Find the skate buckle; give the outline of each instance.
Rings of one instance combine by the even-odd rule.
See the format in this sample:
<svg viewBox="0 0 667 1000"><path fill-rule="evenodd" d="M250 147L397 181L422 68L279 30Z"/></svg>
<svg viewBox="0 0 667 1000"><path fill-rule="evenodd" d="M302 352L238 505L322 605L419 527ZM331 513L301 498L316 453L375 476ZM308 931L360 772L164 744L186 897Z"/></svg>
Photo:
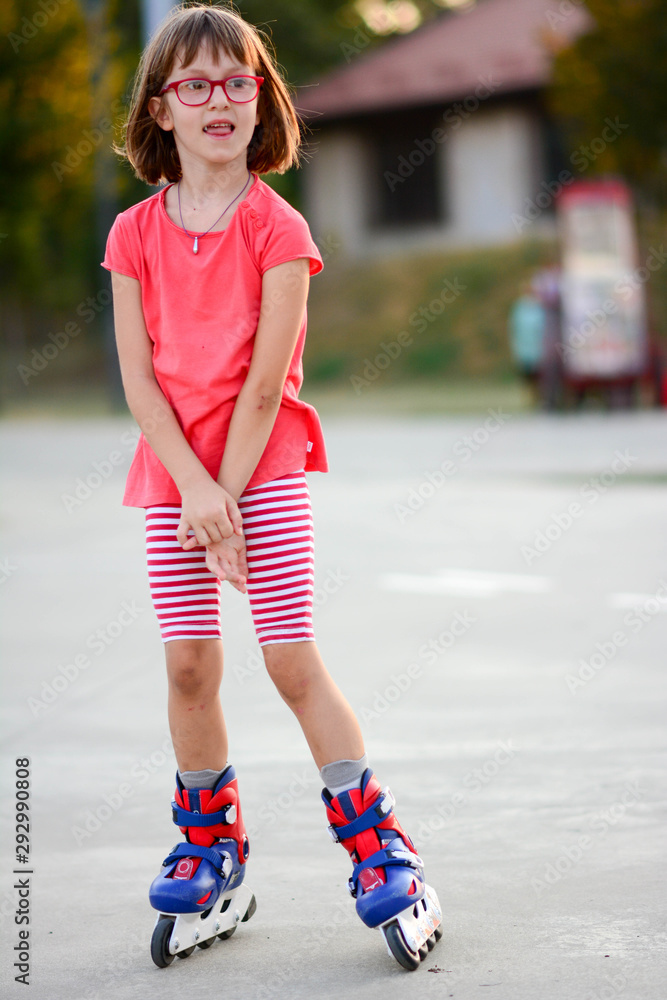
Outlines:
<svg viewBox="0 0 667 1000"><path fill-rule="evenodd" d="M384 818L390 814L395 805L395 799L388 785L383 791L381 799L375 807L375 811L379 817Z"/></svg>
<svg viewBox="0 0 667 1000"><path fill-rule="evenodd" d="M408 850L388 849L386 851L386 857L400 860L405 862L406 866L423 869L424 868L424 864L421 858L416 854Z"/></svg>
<svg viewBox="0 0 667 1000"><path fill-rule="evenodd" d="M333 842L337 844L341 842L340 838L335 827L332 825L328 825L328 831L330 836Z"/></svg>
<svg viewBox="0 0 667 1000"><path fill-rule="evenodd" d="M234 864L231 857L225 851L222 856L223 858L222 864L221 871L222 876L226 879L230 876L234 868Z"/></svg>

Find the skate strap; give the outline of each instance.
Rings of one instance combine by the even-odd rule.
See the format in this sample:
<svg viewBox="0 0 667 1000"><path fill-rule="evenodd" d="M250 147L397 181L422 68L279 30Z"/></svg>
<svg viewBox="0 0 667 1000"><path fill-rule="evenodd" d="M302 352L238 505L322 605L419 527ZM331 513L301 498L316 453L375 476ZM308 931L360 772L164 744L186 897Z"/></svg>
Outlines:
<svg viewBox="0 0 667 1000"><path fill-rule="evenodd" d="M423 873L423 862L420 857L407 850L403 851L390 849L383 849L372 854L354 867L351 879L355 886L362 871L369 868L396 866L410 867L417 871Z"/></svg>
<svg viewBox="0 0 667 1000"><path fill-rule="evenodd" d="M163 862L163 867L183 857L197 857L205 859L211 863L218 871L222 870L226 856L207 848L199 845L187 843L179 843Z"/></svg>
<svg viewBox="0 0 667 1000"><path fill-rule="evenodd" d="M228 804L221 810L209 813L195 813L181 807L174 801L172 801L172 814L173 820L178 826L187 827L207 827L222 824L229 825L235 821L236 817L236 807L232 804Z"/></svg>
<svg viewBox="0 0 667 1000"><path fill-rule="evenodd" d="M395 804L395 798L387 786L369 808L352 821L343 825L330 826L329 830L332 838L337 843L372 828L379 826L390 814Z"/></svg>

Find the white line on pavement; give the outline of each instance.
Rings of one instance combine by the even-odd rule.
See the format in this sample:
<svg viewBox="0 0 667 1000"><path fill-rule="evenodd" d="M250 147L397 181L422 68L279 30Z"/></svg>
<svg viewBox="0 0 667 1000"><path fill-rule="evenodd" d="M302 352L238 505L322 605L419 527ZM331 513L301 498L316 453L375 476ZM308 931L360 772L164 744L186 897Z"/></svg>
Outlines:
<svg viewBox="0 0 667 1000"><path fill-rule="evenodd" d="M520 574L497 573L485 571L446 569L427 575L393 573L383 574L379 579L379 584L382 589L426 594L447 594L459 596L473 596L488 597L508 591L523 593L543 593L551 589L551 581L549 577Z"/></svg>

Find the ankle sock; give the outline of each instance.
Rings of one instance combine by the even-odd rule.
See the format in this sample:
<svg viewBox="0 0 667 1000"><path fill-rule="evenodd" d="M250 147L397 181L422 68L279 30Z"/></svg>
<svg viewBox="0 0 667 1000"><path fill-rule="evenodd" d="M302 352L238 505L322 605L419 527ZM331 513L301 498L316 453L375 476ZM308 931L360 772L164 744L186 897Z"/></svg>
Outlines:
<svg viewBox="0 0 667 1000"><path fill-rule="evenodd" d="M365 754L358 760L345 759L325 765L320 771L320 777L331 795L335 797L344 791L359 787L361 778L368 765L367 755Z"/></svg>
<svg viewBox="0 0 667 1000"><path fill-rule="evenodd" d="M219 780L225 769L219 771L212 769L205 769L194 771L179 771L179 776L185 788L192 789L212 789Z"/></svg>

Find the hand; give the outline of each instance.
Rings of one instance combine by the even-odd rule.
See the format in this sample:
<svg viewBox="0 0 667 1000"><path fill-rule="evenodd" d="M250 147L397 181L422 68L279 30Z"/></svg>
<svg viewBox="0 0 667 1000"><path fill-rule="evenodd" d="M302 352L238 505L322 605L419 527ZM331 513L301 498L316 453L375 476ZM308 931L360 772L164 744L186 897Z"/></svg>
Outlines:
<svg viewBox="0 0 667 1000"><path fill-rule="evenodd" d="M247 593L246 584L248 573L245 538L235 533L230 537L218 542L214 542L206 546L206 563L209 571L221 580L228 580L233 587L242 593Z"/></svg>
<svg viewBox="0 0 667 1000"><path fill-rule="evenodd" d="M233 497L213 480L209 478L182 492L182 512L176 535L184 550L189 550L199 546L206 546L243 533L241 513Z"/></svg>

